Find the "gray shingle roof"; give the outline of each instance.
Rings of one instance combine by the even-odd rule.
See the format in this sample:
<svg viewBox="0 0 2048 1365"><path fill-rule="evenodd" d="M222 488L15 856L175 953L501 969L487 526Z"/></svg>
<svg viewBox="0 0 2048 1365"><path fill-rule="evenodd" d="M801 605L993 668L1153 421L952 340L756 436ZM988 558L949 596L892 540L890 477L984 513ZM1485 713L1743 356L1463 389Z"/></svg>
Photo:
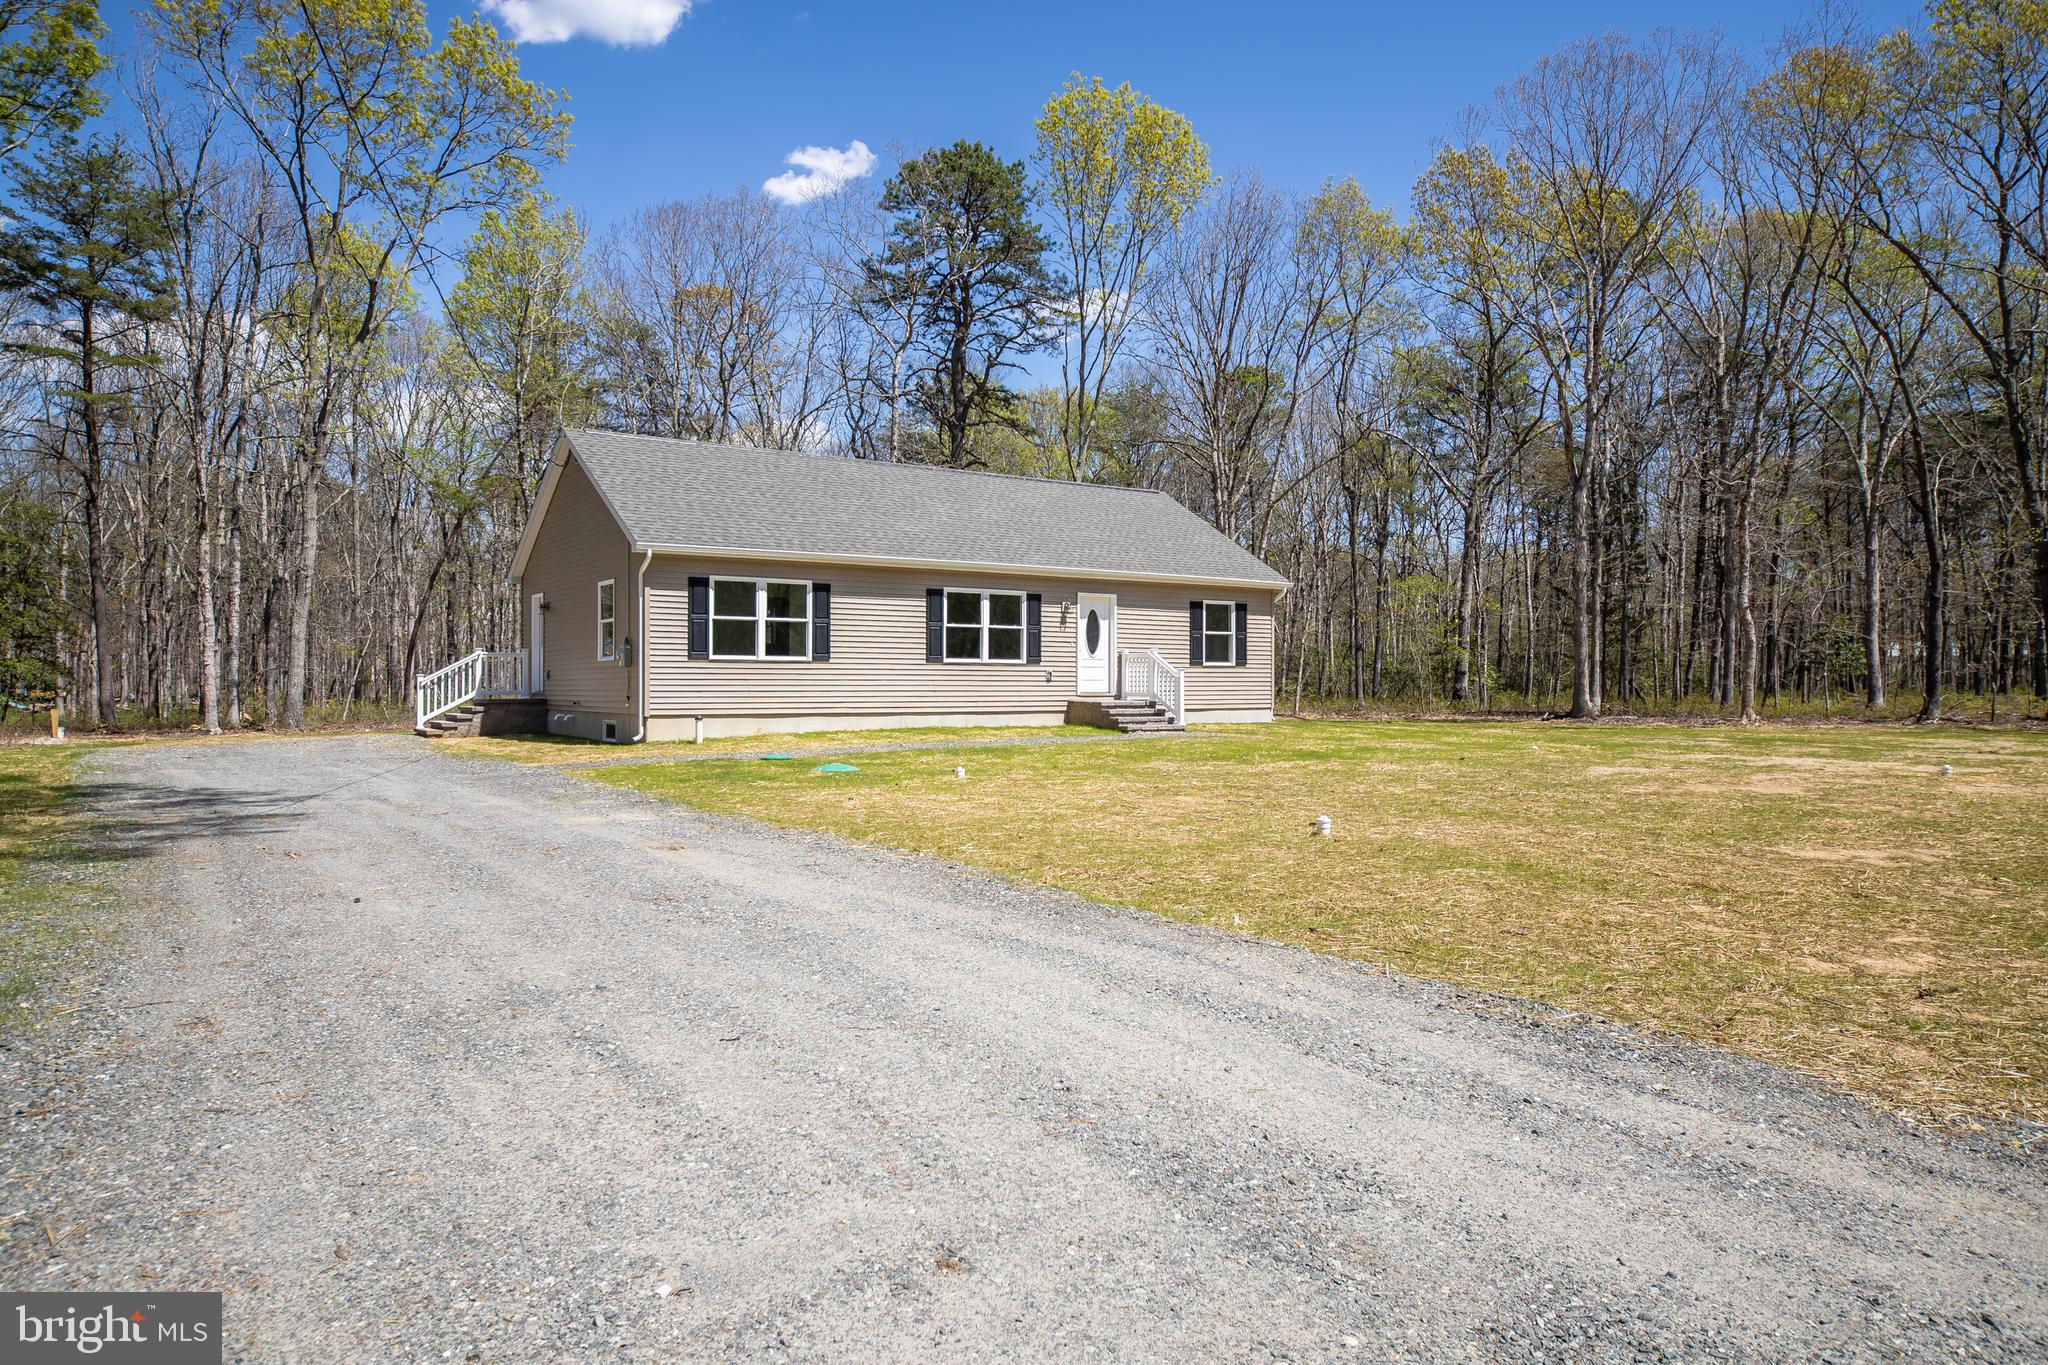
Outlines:
<svg viewBox="0 0 2048 1365"><path fill-rule="evenodd" d="M862 560L893 560L1106 574L1124 577L1285 586L1286 579L1166 494L1152 491L801 454L587 430L565 432L570 446L636 546Z"/></svg>

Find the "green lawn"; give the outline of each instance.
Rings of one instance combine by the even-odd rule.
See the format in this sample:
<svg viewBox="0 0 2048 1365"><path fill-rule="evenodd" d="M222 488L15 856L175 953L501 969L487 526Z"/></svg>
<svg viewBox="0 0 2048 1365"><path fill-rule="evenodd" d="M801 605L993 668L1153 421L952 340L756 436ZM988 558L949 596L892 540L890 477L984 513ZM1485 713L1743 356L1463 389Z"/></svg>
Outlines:
<svg viewBox="0 0 2048 1365"><path fill-rule="evenodd" d="M2048 1117L2048 736L2007 731L1925 731L1869 726L1756 730L1467 722L1313 722L1211 729L1180 741L912 751L855 756L858 775L815 776L812 763L738 759L598 769L593 778L694 804L952 858L1019 878L1442 979L1671 1030L1805 1069L1919 1114ZM1334 819L1333 838L1310 837L1316 814Z"/></svg>
<svg viewBox="0 0 2048 1365"><path fill-rule="evenodd" d="M79 837L82 818L76 799L78 765L87 749L80 746L0 745L0 1035L16 1028L52 968L73 944L89 933L95 919L90 853Z"/></svg>

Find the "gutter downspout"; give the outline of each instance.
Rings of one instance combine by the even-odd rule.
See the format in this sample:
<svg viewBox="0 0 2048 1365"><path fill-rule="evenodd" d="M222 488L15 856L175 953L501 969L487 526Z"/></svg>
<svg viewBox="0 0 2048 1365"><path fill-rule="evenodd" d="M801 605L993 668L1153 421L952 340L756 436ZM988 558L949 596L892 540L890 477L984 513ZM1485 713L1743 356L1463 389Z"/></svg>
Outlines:
<svg viewBox="0 0 2048 1365"><path fill-rule="evenodd" d="M645 573L654 553L653 548L646 548L636 576L637 629L641 632L635 662L638 677L637 690L638 731L629 742L636 744L644 741L647 732L648 710L646 687L648 646L647 633L647 605L645 585Z"/></svg>

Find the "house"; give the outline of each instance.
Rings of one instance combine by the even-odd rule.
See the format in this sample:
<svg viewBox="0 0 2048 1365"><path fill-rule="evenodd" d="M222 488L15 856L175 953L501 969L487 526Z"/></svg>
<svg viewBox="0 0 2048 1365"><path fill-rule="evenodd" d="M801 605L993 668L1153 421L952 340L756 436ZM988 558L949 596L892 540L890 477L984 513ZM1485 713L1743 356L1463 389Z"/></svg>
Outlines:
<svg viewBox="0 0 2048 1365"><path fill-rule="evenodd" d="M1141 729L1273 718L1273 607L1287 580L1162 492L577 430L559 436L512 569L523 605L521 650L479 653L420 680L419 723L444 728L488 697L543 699L547 731L606 740L671 740L767 732L919 725L1028 725L1073 720Z"/></svg>

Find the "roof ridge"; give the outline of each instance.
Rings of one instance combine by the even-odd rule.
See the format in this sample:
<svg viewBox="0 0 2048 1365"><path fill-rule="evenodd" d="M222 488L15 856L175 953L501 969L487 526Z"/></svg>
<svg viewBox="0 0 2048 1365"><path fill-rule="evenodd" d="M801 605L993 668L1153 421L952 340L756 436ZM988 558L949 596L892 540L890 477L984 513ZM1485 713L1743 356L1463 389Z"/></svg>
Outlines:
<svg viewBox="0 0 2048 1365"><path fill-rule="evenodd" d="M1127 485L970 469L895 460L874 460L845 455L697 440L693 438L656 436L650 434L585 427L565 430L572 437L582 434L646 441L679 446L692 446L747 455L771 455L818 461L835 461L863 468L890 468L1071 487L1139 493L1172 498L1165 490L1138 485Z"/></svg>

